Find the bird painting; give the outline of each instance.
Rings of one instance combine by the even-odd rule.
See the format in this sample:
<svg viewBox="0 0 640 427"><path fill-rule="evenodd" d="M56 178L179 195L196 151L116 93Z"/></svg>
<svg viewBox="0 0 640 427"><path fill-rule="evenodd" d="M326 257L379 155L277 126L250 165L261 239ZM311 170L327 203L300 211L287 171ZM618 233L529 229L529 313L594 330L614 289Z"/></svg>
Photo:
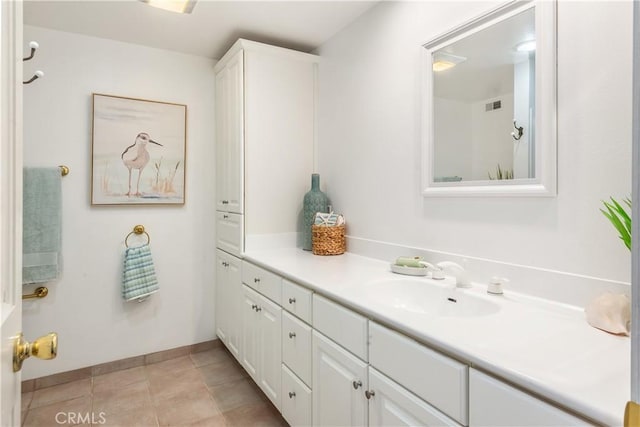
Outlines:
<svg viewBox="0 0 640 427"><path fill-rule="evenodd" d="M139 187L142 172L150 160L150 155L146 148L148 143L152 143L162 147L163 145L155 141L153 141L147 133L142 132L137 135L134 143L125 149L121 156L123 162L129 173L128 188L127 196L134 196L139 197L141 194ZM132 193L132 169L138 169L138 174L135 193Z"/></svg>

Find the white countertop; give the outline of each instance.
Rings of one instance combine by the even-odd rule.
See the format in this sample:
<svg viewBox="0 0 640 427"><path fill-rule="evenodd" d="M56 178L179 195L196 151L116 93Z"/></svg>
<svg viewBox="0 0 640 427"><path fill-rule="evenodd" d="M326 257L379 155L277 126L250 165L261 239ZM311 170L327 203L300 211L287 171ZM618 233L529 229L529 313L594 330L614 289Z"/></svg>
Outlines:
<svg viewBox="0 0 640 427"><path fill-rule="evenodd" d="M501 307L496 313L471 317L435 317L393 306L370 297L371 282L386 278L404 278L391 272L388 263L348 253L338 256L315 256L303 250L292 248L247 252L244 258L337 301L429 345L531 391L546 397L567 408L603 424L614 426L622 425L625 405L630 396L630 339L605 333L589 326L581 309L508 292L508 287L504 296L487 296L485 287L477 285L470 289L456 289L452 284L449 292L473 293L479 298L494 302ZM414 278L425 281L425 286L433 285L429 278Z"/></svg>

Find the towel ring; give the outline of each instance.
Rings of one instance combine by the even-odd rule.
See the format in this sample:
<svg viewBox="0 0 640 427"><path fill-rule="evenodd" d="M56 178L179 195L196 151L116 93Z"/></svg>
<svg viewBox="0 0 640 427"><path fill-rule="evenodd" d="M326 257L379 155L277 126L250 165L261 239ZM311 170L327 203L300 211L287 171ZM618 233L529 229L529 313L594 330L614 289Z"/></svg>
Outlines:
<svg viewBox="0 0 640 427"><path fill-rule="evenodd" d="M130 233L126 236L125 241L125 245L128 249L129 248L128 241L129 237L133 234L139 235L144 234L146 235L147 239L147 245L150 244L150 236L145 230L144 226L142 225L136 225Z"/></svg>

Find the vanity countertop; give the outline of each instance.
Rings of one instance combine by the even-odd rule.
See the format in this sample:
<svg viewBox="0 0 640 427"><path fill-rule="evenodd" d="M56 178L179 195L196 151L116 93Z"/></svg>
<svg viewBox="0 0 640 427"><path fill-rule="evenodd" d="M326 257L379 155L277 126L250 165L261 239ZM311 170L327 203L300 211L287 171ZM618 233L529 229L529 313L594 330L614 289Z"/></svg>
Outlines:
<svg viewBox="0 0 640 427"><path fill-rule="evenodd" d="M338 256L317 256L299 249L290 248L247 252L243 258L348 306L374 320L396 329L422 342L533 392L546 397L571 410L604 424L614 426L623 424L624 407L630 396L630 339L609 334L590 327L587 323L582 309L509 292L508 287L503 296L488 296L485 287L476 284L470 289L456 289L455 292L473 293L479 298L487 299L500 305L498 313L471 317L427 317L422 313L379 303L367 296L370 283L380 279L406 277L391 273L389 263L349 253ZM430 279L418 278L428 286Z"/></svg>

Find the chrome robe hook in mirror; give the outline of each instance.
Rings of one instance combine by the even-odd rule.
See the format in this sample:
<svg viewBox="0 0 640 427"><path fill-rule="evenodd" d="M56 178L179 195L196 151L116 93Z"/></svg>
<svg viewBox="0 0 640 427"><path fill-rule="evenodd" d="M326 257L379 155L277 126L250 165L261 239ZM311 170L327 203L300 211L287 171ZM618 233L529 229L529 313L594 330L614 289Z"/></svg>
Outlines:
<svg viewBox="0 0 640 427"><path fill-rule="evenodd" d="M523 135L523 131L524 129L522 126L518 127L516 123L516 122L515 118L513 121L513 125L517 132L511 132L511 137L512 135L513 139L517 141L520 140Z"/></svg>

